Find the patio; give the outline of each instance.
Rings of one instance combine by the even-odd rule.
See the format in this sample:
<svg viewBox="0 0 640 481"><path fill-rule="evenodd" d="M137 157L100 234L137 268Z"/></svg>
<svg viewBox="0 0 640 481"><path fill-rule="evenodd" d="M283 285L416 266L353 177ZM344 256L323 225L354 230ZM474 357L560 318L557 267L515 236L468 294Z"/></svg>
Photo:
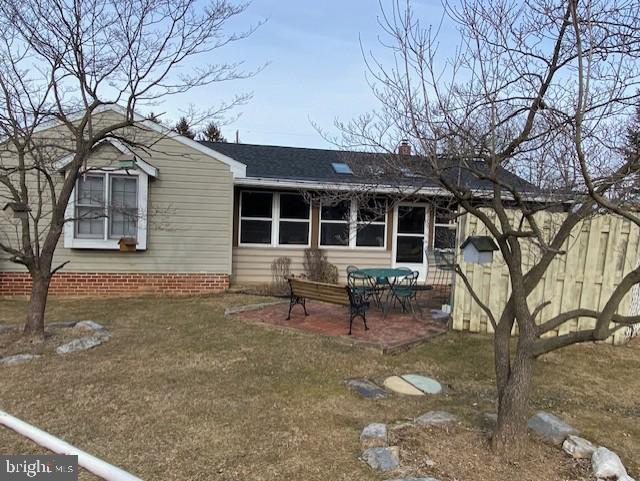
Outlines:
<svg viewBox="0 0 640 481"><path fill-rule="evenodd" d="M440 296L438 292L426 291L418 294L418 305L421 312L414 316L411 312L403 313L397 308L392 310L384 317L381 311L372 307L367 313L367 323L369 330L365 331L361 318L354 321L352 335L348 336L348 307L316 301L308 300L306 306L309 315L305 316L301 306L294 306L290 320L286 320L289 304L286 302L248 309L234 314L237 318L278 329L293 330L309 334L329 337L339 342L351 345L359 345L377 350L383 353L388 353L408 348L426 341L447 331L446 318L433 319L432 310L439 305Z"/></svg>

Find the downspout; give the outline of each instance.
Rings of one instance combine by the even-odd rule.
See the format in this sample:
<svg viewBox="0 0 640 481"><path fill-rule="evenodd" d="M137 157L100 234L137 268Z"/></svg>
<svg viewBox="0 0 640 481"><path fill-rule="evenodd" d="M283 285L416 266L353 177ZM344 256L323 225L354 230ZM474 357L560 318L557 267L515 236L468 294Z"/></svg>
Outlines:
<svg viewBox="0 0 640 481"><path fill-rule="evenodd" d="M78 465L99 477L107 481L143 481L142 479L135 476L92 455L85 452L46 432L0 410L0 424L22 435L55 453L65 455L73 455L78 457Z"/></svg>

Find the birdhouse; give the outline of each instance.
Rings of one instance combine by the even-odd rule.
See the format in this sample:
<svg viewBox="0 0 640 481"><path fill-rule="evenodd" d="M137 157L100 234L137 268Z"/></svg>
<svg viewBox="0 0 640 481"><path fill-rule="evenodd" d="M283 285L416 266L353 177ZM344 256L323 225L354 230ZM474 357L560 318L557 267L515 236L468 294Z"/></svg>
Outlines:
<svg viewBox="0 0 640 481"><path fill-rule="evenodd" d="M23 203L16 202L12 202L7 204L3 207L3 211L10 210L13 212L13 217L19 219L26 219L28 216L31 209L27 204Z"/></svg>
<svg viewBox="0 0 640 481"><path fill-rule="evenodd" d="M135 252L137 248L137 242L135 238L131 237L122 237L118 242L119 248L121 252Z"/></svg>
<svg viewBox="0 0 640 481"><path fill-rule="evenodd" d="M488 236L470 236L461 244L460 248L462 249L464 262L468 263L483 264L487 264L493 262L493 252L499 249L498 247L493 239Z"/></svg>

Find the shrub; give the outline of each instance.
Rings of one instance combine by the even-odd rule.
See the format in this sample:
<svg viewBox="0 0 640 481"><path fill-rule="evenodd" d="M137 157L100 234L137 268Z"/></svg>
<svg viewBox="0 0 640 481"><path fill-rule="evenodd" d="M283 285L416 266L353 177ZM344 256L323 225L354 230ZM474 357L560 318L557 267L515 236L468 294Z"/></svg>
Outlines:
<svg viewBox="0 0 640 481"><path fill-rule="evenodd" d="M303 265L306 277L310 280L318 282L333 283L338 283L338 271L337 267L329 262L325 254L318 248L313 247L305 249Z"/></svg>
<svg viewBox="0 0 640 481"><path fill-rule="evenodd" d="M286 290L287 284L287 279L290 275L291 258L287 257L279 257L273 261L271 265L272 281L272 288L277 292L281 292Z"/></svg>

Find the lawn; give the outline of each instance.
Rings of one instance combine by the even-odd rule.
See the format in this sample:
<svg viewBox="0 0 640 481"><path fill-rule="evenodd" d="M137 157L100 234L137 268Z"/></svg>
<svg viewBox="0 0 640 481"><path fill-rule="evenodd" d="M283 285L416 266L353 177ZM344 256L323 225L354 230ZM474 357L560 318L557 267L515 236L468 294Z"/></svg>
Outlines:
<svg viewBox="0 0 640 481"><path fill-rule="evenodd" d="M92 319L103 324L115 334L110 342L93 350L63 357L51 355L24 365L0 368L1 408L147 480L382 480L358 460L360 429L370 421L390 422L414 417L432 409L446 409L458 414L470 425L477 424L485 411L492 411L495 392L490 339L480 336L452 333L403 353L390 356L337 344L327 339L271 330L223 316L225 307L256 301L249 296L231 294L186 298L142 298L111 300L50 300L47 316L49 321ZM538 365L531 410L546 409L566 419L586 436L618 452L633 475L640 476L640 408L637 401L640 390L640 343L618 349L604 345L577 346L544 358ZM389 375L415 371L432 375L450 385L446 396L434 398L392 398L375 402L361 399L344 386L344 378L363 376L381 380ZM39 450L10 431L0 428L0 453L35 452ZM0 300L0 324L17 322L24 316L24 300Z"/></svg>

